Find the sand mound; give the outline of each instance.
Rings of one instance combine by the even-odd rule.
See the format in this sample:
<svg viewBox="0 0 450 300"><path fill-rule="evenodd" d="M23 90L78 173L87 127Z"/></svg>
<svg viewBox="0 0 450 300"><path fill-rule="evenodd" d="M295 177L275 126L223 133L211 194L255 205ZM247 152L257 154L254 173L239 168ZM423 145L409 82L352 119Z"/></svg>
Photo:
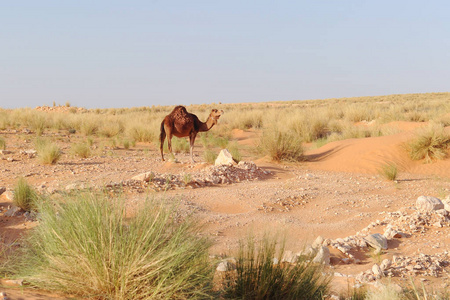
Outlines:
<svg viewBox="0 0 450 300"><path fill-rule="evenodd" d="M308 168L322 170L356 173L377 174L381 166L387 163L392 163L396 164L400 172L404 172L416 174L433 175L444 177L450 177L450 159L436 161L430 164L426 164L422 161L413 161L409 158L404 145L415 134L410 130L416 126L408 124L400 124L405 131L394 135L359 139L351 139L329 143L318 149L307 151L305 154L308 161Z"/></svg>

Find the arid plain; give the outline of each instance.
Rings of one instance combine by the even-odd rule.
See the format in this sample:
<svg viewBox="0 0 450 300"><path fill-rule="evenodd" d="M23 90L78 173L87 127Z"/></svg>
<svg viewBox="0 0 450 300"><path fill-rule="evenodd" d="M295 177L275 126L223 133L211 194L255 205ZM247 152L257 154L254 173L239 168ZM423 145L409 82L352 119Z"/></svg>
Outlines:
<svg viewBox="0 0 450 300"><path fill-rule="evenodd" d="M409 143L427 129L440 128L447 135L450 131L450 93L440 93L337 99L263 103L194 105L185 107L204 121L213 107L223 110L224 114L210 131L199 133L195 143L194 156L196 163L191 163L187 143L174 137L175 160L161 161L158 138L161 121L174 107L155 107L120 109L89 110L68 105L9 110L0 109L0 135L5 143L0 162L0 186L7 190L0 195L0 230L2 246L9 252L20 246L20 241L40 222L28 219L22 214L10 217L3 216L12 204L12 192L19 177L24 177L40 194L59 195L81 189L105 190L124 198L131 217L137 204L149 197L160 198L175 206L181 217L192 215L204 224L203 234L214 241L210 254L217 257L232 257L238 249L238 242L250 233L260 237L265 231L286 236L286 250L299 253L319 236L323 237L332 255L326 271L333 274L332 290L334 294L345 294L356 282L370 286L390 280L404 287L411 285L411 279L431 291L446 291L450 268L447 255L450 245L449 217L432 212L417 216L416 200L421 196L432 196L443 200L450 195L450 160L447 146L441 158L411 159ZM254 163L258 169L249 177L240 177L216 183L210 179L215 157L223 147L229 149L237 160ZM345 254L332 244L337 241L379 233L384 234L389 225L403 234L388 239L388 247L377 254L369 247L354 247ZM268 140L273 132L286 134L289 140L302 146L295 157L274 155ZM59 147L61 155L55 163L43 163L36 151L36 139L49 140ZM47 299L64 297L17 287L3 289L11 299ZM361 274L388 258L394 265L380 280L361 280ZM428 273L429 264L414 268L424 256L431 260L439 258L440 268L433 277ZM383 169L386 165L393 167L398 174L391 179ZM152 179L145 181L134 179L137 175L151 172ZM410 258L411 268L394 264ZM84 153L74 145L85 144Z"/></svg>

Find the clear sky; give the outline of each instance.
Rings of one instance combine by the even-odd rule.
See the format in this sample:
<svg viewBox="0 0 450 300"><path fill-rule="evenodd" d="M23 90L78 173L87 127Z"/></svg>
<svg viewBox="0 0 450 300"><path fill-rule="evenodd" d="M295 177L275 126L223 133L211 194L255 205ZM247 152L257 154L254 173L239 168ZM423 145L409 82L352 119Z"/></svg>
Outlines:
<svg viewBox="0 0 450 300"><path fill-rule="evenodd" d="M450 1L367 1L363 0L253 1L195 1L143 1L106 1L18 0L0 2L0 107L9 108L71 103L71 105L90 108L125 107L222 102L226 103L313 99L394 94L450 91Z"/></svg>

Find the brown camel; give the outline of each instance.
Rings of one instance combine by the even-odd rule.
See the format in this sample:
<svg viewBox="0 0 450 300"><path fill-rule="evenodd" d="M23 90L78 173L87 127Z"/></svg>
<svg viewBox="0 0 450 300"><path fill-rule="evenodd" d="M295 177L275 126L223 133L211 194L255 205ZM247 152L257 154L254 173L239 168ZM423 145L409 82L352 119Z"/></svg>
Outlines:
<svg viewBox="0 0 450 300"><path fill-rule="evenodd" d="M186 108L183 106L176 106L170 114L165 117L161 124L160 143L160 148L162 159L164 162L163 146L166 135L168 139L168 148L170 153L172 154L171 140L173 135L180 138L189 136L190 144L190 154L191 160L194 164L193 153L194 142L198 132L202 132L209 131L213 126L217 124L218 120L223 113L223 110L212 109L212 110L206 122L201 122L196 115L187 112Z"/></svg>

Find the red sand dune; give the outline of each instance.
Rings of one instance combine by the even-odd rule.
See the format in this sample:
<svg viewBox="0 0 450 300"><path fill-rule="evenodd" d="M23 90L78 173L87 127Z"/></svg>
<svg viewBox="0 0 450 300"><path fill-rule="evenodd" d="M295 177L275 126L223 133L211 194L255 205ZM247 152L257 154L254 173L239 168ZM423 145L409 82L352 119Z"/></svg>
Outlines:
<svg viewBox="0 0 450 300"><path fill-rule="evenodd" d="M395 135L358 139L351 139L329 143L318 149L310 150L305 153L308 160L308 168L315 169L333 171L340 171L354 173L363 173L376 174L383 164L392 163L396 164L400 172L404 172L416 174L433 175L443 177L450 177L450 159L440 160L426 165L423 161L412 161L409 157L404 147L405 142L414 136L415 128L423 126L425 123L399 122L394 122L387 125L391 127L396 126L401 132Z"/></svg>

